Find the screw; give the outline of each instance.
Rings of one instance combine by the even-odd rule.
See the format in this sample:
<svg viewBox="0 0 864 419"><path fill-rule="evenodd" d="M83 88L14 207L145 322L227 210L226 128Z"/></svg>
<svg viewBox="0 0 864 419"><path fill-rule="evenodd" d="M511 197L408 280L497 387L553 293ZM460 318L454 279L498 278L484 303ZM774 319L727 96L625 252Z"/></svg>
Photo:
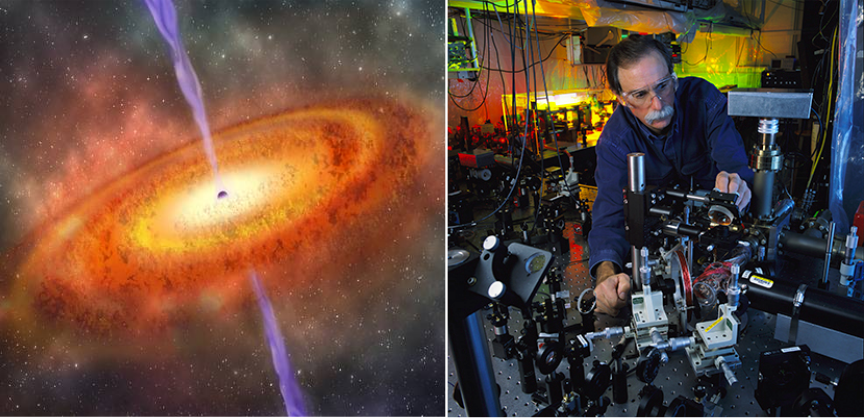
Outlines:
<svg viewBox="0 0 864 419"><path fill-rule="evenodd" d="M469 277L467 282L469 286L472 286L476 284L478 280L477 279L476 277Z"/></svg>

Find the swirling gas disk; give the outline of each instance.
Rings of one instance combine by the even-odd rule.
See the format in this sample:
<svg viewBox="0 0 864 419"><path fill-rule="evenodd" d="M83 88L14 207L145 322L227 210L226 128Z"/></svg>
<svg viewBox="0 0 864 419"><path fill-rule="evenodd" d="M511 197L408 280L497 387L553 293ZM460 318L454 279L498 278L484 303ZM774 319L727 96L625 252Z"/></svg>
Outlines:
<svg viewBox="0 0 864 419"><path fill-rule="evenodd" d="M337 105L304 107L229 128L213 135L221 174L229 196L218 200L213 175L197 142L165 154L101 189L38 233L38 242L17 270L12 301L16 320L23 325L41 324L108 336L147 336L185 320L204 297L219 304L221 311L239 307L251 295L246 280L250 269L274 265L289 266L292 275L267 280L266 287L276 291L290 289L308 280L308 273L340 255L369 251L367 238L345 232L370 223L380 226L390 217L407 215L403 204L401 214L390 211L400 207L400 192L410 187L425 157L417 141L428 142L431 133L428 118L402 103L379 99L341 102Z"/></svg>

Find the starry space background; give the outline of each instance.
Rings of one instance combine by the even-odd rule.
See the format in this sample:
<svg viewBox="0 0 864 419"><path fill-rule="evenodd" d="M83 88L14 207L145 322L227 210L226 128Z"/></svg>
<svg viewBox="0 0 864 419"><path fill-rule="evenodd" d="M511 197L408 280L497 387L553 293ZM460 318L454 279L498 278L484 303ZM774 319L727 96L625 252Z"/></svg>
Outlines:
<svg viewBox="0 0 864 419"><path fill-rule="evenodd" d="M285 413L267 347L260 329L260 312L238 312L228 327L196 323L176 332L168 341L131 351L93 350L99 342L80 347L62 342L30 342L2 328L14 267L38 227L132 169L199 136L188 107L180 93L166 47L142 1L54 1L0 0L0 256L0 413L15 415L276 415ZM443 105L444 5L439 1L176 1L182 39L200 80L212 130L270 115L291 107L373 95L423 105L441 122L429 144L443 138ZM437 209L425 212L425 230L411 237L400 237L399 250L370 251L365 265L351 267L351 278L296 290L289 296L274 296L274 302L310 415L443 415L444 408L443 168ZM360 296L345 289L369 281ZM398 221L393 222L391 235L400 236Z"/></svg>

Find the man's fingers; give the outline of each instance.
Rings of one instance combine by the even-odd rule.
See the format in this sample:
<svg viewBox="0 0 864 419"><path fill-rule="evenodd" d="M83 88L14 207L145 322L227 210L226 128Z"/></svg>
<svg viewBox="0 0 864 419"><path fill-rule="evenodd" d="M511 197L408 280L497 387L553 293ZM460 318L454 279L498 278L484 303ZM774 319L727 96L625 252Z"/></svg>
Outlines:
<svg viewBox="0 0 864 419"><path fill-rule="evenodd" d="M743 210L749 203L752 197L752 193L749 188L746 184L746 182L744 182L742 187L743 191L739 197L738 202L735 203L739 208L739 210Z"/></svg>
<svg viewBox="0 0 864 419"><path fill-rule="evenodd" d="M739 193L739 189L742 181L740 177L737 173L733 173L728 176L728 190L727 188L728 193Z"/></svg>
<svg viewBox="0 0 864 419"><path fill-rule="evenodd" d="M618 314L620 308L626 305L626 300L629 294L631 288L629 276L622 273L611 276L607 278L597 285L594 291L597 303L595 311L605 313L614 316Z"/></svg>
<svg viewBox="0 0 864 419"><path fill-rule="evenodd" d="M715 183L715 187L719 192L728 193L729 175L726 171L721 171L716 177Z"/></svg>
<svg viewBox="0 0 864 419"><path fill-rule="evenodd" d="M742 193L739 190L743 182L740 176L736 173L730 174L722 170L717 176L715 180L715 189L720 192L727 193Z"/></svg>
<svg viewBox="0 0 864 419"><path fill-rule="evenodd" d="M619 278L617 289L617 294L618 300L625 301L630 292L631 287L629 280L620 280Z"/></svg>

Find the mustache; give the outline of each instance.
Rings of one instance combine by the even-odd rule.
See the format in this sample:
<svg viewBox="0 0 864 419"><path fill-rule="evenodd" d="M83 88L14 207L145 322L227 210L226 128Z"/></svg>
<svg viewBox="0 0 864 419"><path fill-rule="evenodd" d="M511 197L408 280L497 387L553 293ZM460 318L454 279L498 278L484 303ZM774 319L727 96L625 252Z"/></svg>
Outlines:
<svg viewBox="0 0 864 419"><path fill-rule="evenodd" d="M661 110L649 112L645 117L645 119L648 124L652 124L657 121L669 118L674 112L674 108L670 105L664 105Z"/></svg>

